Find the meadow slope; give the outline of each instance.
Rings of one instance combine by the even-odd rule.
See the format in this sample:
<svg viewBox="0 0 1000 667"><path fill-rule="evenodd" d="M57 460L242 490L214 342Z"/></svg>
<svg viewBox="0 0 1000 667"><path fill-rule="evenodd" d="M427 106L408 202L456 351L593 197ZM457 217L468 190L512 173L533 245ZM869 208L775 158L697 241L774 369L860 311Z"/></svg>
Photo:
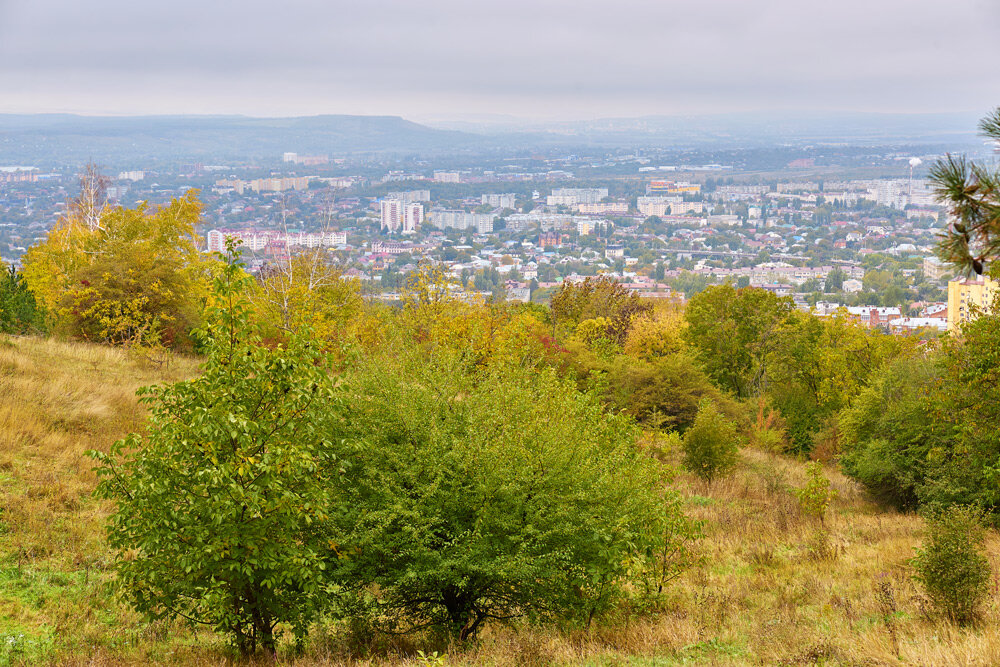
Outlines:
<svg viewBox="0 0 1000 667"><path fill-rule="evenodd" d="M809 665L1000 665L1000 613L995 603L1000 585L994 578L991 603L980 626L962 630L930 616L923 598L911 582L908 561L920 540L921 520L877 506L831 465L825 470L838 493L824 526L801 512L791 489L805 482L803 463L768 453L744 450L738 472L709 486L684 473L676 478L690 513L704 520L706 535L699 548L704 562L674 582L663 610L605 619L588 629L487 627L476 646L435 647L413 638L372 640L360 645L336 627L318 628L298 655L287 646L280 661L285 665L370 664ZM164 365L107 348L42 339L0 337L0 664L116 665L157 663L204 665L230 662L225 646L214 636L167 623L144 624L112 596L102 524L109 507L90 496L96 482L86 450L101 449L142 423L143 411L134 394L139 386L189 377L197 371L196 360L176 356ZM995 572L1000 545L992 532L988 544ZM895 613L879 601L878 590L891 591ZM678 453L668 449L659 453L666 465L677 465ZM445 653L443 660L420 658L417 649ZM646 446L663 449L653 438Z"/></svg>

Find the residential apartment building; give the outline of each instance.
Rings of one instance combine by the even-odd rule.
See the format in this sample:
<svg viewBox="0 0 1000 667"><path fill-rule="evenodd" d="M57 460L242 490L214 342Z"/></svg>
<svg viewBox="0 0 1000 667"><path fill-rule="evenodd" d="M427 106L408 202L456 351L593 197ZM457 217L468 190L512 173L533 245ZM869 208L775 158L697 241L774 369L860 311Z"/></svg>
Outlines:
<svg viewBox="0 0 1000 667"><path fill-rule="evenodd" d="M680 201L671 205L671 213L674 215L687 215L693 213L700 214L704 212L704 203L699 201L697 202Z"/></svg>
<svg viewBox="0 0 1000 667"><path fill-rule="evenodd" d="M677 182L659 179L654 179L649 182L646 188L647 194L696 194L700 192L700 184L685 182Z"/></svg>
<svg viewBox="0 0 1000 667"><path fill-rule="evenodd" d="M684 200L679 196L641 196L637 198L637 208L640 213L645 216L653 216L662 217L666 215L672 214L673 206L679 204Z"/></svg>
<svg viewBox="0 0 1000 667"><path fill-rule="evenodd" d="M516 201L517 195L513 193L503 193L499 194L483 194L481 200L483 205L488 205L495 208L503 208L514 209L516 205Z"/></svg>
<svg viewBox="0 0 1000 667"><path fill-rule="evenodd" d="M473 230L481 234L492 233L494 218L493 214L484 214L472 213L460 210L434 209L429 213L429 222L439 229Z"/></svg>
<svg viewBox="0 0 1000 667"><path fill-rule="evenodd" d="M947 313L948 329L953 330L963 323L975 318L980 313L989 311L1000 292L1000 282L985 276L973 279L964 279L949 281L948 286L948 309Z"/></svg>
<svg viewBox="0 0 1000 667"><path fill-rule="evenodd" d="M546 201L547 205L552 206L562 205L569 206L576 206L582 204L596 204L601 202L604 198L608 197L609 191L607 188L555 188Z"/></svg>
<svg viewBox="0 0 1000 667"><path fill-rule="evenodd" d="M300 164L306 166L312 166L328 164L329 162L329 157L325 155L316 155L312 156L304 155L299 155L294 152L284 152L281 160L286 163Z"/></svg>
<svg viewBox="0 0 1000 667"><path fill-rule="evenodd" d="M0 183L10 183L33 182L37 182L37 168L33 167L14 166L12 167L0 167Z"/></svg>
<svg viewBox="0 0 1000 667"><path fill-rule="evenodd" d="M944 263L939 259L935 257L925 257L922 266L924 275L929 279L934 280L939 280L954 273L953 268Z"/></svg>
<svg viewBox="0 0 1000 667"><path fill-rule="evenodd" d="M239 241L239 247L254 252L259 252L268 248L287 250L296 247L309 248L332 247L347 244L347 234L343 232L281 232L274 230L258 230L248 229L236 230L216 229L209 231L206 235L207 247L208 252L224 252L227 238Z"/></svg>
<svg viewBox="0 0 1000 667"><path fill-rule="evenodd" d="M604 255L606 259L619 259L624 258L624 252L625 254L624 246L619 244L614 244L606 246Z"/></svg>
<svg viewBox="0 0 1000 667"><path fill-rule="evenodd" d="M624 215L628 213L628 204L625 202L608 202L604 203L584 204L577 204L577 211L582 214L593 215Z"/></svg>
<svg viewBox="0 0 1000 667"><path fill-rule="evenodd" d="M435 171L433 174L433 181L441 183L461 183L461 172L442 171Z"/></svg>
<svg viewBox="0 0 1000 667"><path fill-rule="evenodd" d="M405 203L414 203L429 202L431 198L430 191L425 189L395 192L391 192L386 195L386 199L397 199Z"/></svg>
<svg viewBox="0 0 1000 667"><path fill-rule="evenodd" d="M243 194L248 190L255 192L279 192L289 190L301 191L308 189L309 177L293 177L291 178L270 178L247 181L236 179L222 179L215 182L216 187L231 188L239 194Z"/></svg>
<svg viewBox="0 0 1000 667"><path fill-rule="evenodd" d="M380 201L380 210L381 228L390 232L413 233L424 220L424 212L422 204L403 201L399 199L386 199Z"/></svg>

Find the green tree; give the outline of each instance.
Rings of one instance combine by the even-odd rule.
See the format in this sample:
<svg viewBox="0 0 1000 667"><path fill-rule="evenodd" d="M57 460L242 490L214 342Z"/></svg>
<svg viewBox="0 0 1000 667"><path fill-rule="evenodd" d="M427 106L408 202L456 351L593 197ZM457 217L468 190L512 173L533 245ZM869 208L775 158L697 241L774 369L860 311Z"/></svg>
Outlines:
<svg viewBox="0 0 1000 667"><path fill-rule="evenodd" d="M863 326L851 319L837 316L826 318L796 311L791 313L777 332L776 341L768 359L768 394L786 421L791 442L796 451L805 452L812 450L814 435L836 416L889 360L909 354L915 348L911 339L883 334Z"/></svg>
<svg viewBox="0 0 1000 667"><path fill-rule="evenodd" d="M24 334L39 331L43 328L44 322L43 314L22 276L11 266L4 271L0 273L0 333Z"/></svg>
<svg viewBox="0 0 1000 667"><path fill-rule="evenodd" d="M254 307L254 318L263 325L263 333L267 342L284 342L289 335L303 327L309 328L317 339L331 341L340 336L359 315L363 302L360 285L357 280L348 280L318 252L306 252L278 262L260 271L248 295Z"/></svg>
<svg viewBox="0 0 1000 667"><path fill-rule="evenodd" d="M846 279L846 274L841 268L833 268L827 275L824 287L824 291L828 293L841 291L843 288L843 284Z"/></svg>
<svg viewBox="0 0 1000 667"><path fill-rule="evenodd" d="M885 291L890 286L892 279L892 275L889 271L883 270L877 271L866 271L862 279L863 287L866 291L881 293Z"/></svg>
<svg viewBox="0 0 1000 667"><path fill-rule="evenodd" d="M805 465L808 479L802 488L795 490L795 495L799 499L800 507L809 515L819 519L823 524L830 502L835 496L836 492L830 488L830 482L823 474L822 464L816 460Z"/></svg>
<svg viewBox="0 0 1000 667"><path fill-rule="evenodd" d="M823 225L830 225L832 222L832 211L830 207L818 201L816 207L813 212L813 223L818 226Z"/></svg>
<svg viewBox="0 0 1000 667"><path fill-rule="evenodd" d="M727 474L736 466L738 459L738 434L735 425L722 414L711 400L703 400L693 424L685 434L683 442L685 467L710 484L716 478Z"/></svg>
<svg viewBox="0 0 1000 667"><path fill-rule="evenodd" d="M604 318L608 321L608 338L620 344L625 341L634 317L648 315L652 310L652 305L645 301L612 278L600 277L586 279L578 284L564 282L552 296L551 303L553 323L571 331L582 321Z"/></svg>
<svg viewBox="0 0 1000 667"><path fill-rule="evenodd" d="M142 389L142 401L151 412L146 430L115 443L108 453L93 452L100 481L96 493L116 504L107 524L108 541L115 553L114 564L121 592L136 610L150 618L178 618L211 627L229 636L242 654L250 654L260 647L273 655L280 625L300 637L328 602L324 570L336 552L318 528L336 505L334 477L337 466L323 426L336 411L338 393L306 331L290 338L287 348L265 348L251 319L245 295L250 279L232 259L215 282L205 329L199 333L206 358L202 375L193 380Z"/></svg>
<svg viewBox="0 0 1000 667"><path fill-rule="evenodd" d="M975 442L962 438L961 418L954 396L961 386L947 387L941 359L933 357L929 359L900 359L889 364L841 413L839 421L842 451L841 464L845 473L861 482L876 496L903 509L913 509L920 505L983 501L996 497L987 467L996 459L988 438L985 450L969 446Z"/></svg>
<svg viewBox="0 0 1000 667"><path fill-rule="evenodd" d="M645 427L686 430L695 420L701 401L708 397L729 414L738 412L739 408L735 401L713 385L690 356L684 353L676 353L648 362L621 355L604 364L596 364L594 369L606 377L605 398L614 408L624 410ZM587 381L595 380L592 373Z"/></svg>
<svg viewBox="0 0 1000 667"><path fill-rule="evenodd" d="M351 444L350 465L344 478L348 509L339 522L343 557L337 577L354 597L353 609L368 609L368 620L379 629L397 633L428 626L459 639L471 638L488 621L526 617L530 621L591 618L626 593L626 583L640 570L653 565L654 548L676 522L680 508L663 500L656 489L659 475L655 462L636 447L636 429L626 417L605 414L598 401L547 371L537 373L515 366L491 369L477 381L462 370L461 362L439 357L420 364L400 354L396 359L368 359L348 376L352 397L344 439Z"/></svg>
<svg viewBox="0 0 1000 667"><path fill-rule="evenodd" d="M958 503L978 505L991 512L1000 506L1000 488L997 483L1000 466L1000 437L995 426L1000 420L1000 392L996 380L1000 372L1000 315L985 315L963 325L958 335L944 338L940 350L919 358L904 358L890 363L840 414L842 454L843 470L877 494L901 507L942 506Z"/></svg>
<svg viewBox="0 0 1000 667"><path fill-rule="evenodd" d="M690 298L699 293L707 289L711 283L711 278L707 275L695 273L687 271L684 271L677 276L670 279L669 283L672 289L683 293L685 297Z"/></svg>
<svg viewBox="0 0 1000 667"><path fill-rule="evenodd" d="M767 359L775 344L777 331L792 310L791 298L780 298L769 291L756 288L736 289L728 284L711 287L691 298L684 313L689 326L683 332L711 377L719 386L742 398L758 395L767 385Z"/></svg>

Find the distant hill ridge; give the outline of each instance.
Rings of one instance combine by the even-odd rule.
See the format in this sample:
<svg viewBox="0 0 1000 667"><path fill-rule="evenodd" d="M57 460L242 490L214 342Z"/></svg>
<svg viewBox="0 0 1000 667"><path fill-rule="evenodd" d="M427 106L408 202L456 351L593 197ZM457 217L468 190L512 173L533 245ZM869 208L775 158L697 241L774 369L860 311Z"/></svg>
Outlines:
<svg viewBox="0 0 1000 667"><path fill-rule="evenodd" d="M426 126L397 116L336 115L267 118L231 115L86 116L67 114L0 114L0 163L76 165L91 159L101 162L149 164L184 161L272 160L284 152L337 155L369 153L436 155L471 151L559 149L581 147L652 147L722 149L833 142L869 145L934 144L949 146L980 144L972 128L975 124L969 114L907 114L787 112L742 113L595 119L590 121L540 122L491 117L481 121L438 121Z"/></svg>
<svg viewBox="0 0 1000 667"><path fill-rule="evenodd" d="M0 113L0 147L6 161L44 161L77 162L81 159L131 156L164 159L218 159L272 157L286 151L326 154L395 151L430 151L455 148L481 139L473 135L456 131L430 128L395 116L328 115L280 118L258 118L243 116L86 116L63 114L15 115Z"/></svg>

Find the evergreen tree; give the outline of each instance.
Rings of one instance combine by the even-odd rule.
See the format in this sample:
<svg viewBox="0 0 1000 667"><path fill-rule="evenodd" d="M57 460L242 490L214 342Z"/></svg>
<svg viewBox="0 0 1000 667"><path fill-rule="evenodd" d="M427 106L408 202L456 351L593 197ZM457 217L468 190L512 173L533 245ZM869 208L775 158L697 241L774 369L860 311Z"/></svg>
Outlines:
<svg viewBox="0 0 1000 667"><path fill-rule="evenodd" d="M24 334L41 330L43 322L43 314L26 282L12 265L0 274L0 333Z"/></svg>
<svg viewBox="0 0 1000 667"><path fill-rule="evenodd" d="M943 233L936 249L939 257L967 274L982 274L988 262L1000 257L1000 172L994 166L974 163L963 156L956 157L949 154L935 163L929 172L938 197L949 206L954 221ZM979 128L983 136L995 141L1000 141L1000 106L980 122Z"/></svg>

